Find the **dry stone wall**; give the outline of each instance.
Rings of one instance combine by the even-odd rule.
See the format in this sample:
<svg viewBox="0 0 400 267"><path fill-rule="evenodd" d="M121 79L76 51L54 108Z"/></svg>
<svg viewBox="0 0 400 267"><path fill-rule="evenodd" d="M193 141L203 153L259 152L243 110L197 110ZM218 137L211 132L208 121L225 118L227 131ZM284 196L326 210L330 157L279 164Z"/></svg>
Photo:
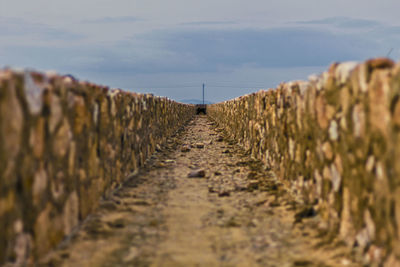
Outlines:
<svg viewBox="0 0 400 267"><path fill-rule="evenodd" d="M113 90L87 82L79 82L68 76L46 75L34 72L15 72L3 69L0 73L0 264L11 261L18 265L33 262L60 242L66 235L70 234L74 227L96 208L100 197L106 196L131 174L135 173L145 160L166 137L172 134L195 114L195 106L180 104L164 98Z"/></svg>
<svg viewBox="0 0 400 267"><path fill-rule="evenodd" d="M367 61L361 64L350 63L334 64L323 74L311 77L306 83L302 81L283 83L277 88L240 97L236 99L208 106L207 113L230 133L231 137L250 150L253 156L262 160L266 165L274 170L281 181L305 202L315 206L323 220L320 226L333 236L338 236L348 244L356 247L364 253L366 262L378 262L385 261L387 266L399 266L400 251L400 65L389 60L380 58Z"/></svg>

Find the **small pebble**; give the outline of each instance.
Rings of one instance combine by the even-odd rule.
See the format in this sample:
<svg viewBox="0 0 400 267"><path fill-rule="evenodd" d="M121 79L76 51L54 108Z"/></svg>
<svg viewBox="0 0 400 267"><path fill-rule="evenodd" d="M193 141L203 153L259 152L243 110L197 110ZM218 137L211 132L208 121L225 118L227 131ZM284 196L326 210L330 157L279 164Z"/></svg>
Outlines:
<svg viewBox="0 0 400 267"><path fill-rule="evenodd" d="M157 152L161 152L161 148L159 144L157 144L155 148L155 149Z"/></svg>
<svg viewBox="0 0 400 267"><path fill-rule="evenodd" d="M230 192L228 191L220 191L218 194L219 198L220 197L230 196Z"/></svg>
<svg viewBox="0 0 400 267"><path fill-rule="evenodd" d="M155 163L155 167L160 168L167 166L163 163L161 162L156 164Z"/></svg>
<svg viewBox="0 0 400 267"><path fill-rule="evenodd" d="M247 189L247 187L243 185L241 185L235 184L235 191L246 191Z"/></svg>
<svg viewBox="0 0 400 267"><path fill-rule="evenodd" d="M195 170L199 169L199 166L196 164L192 164L194 165L189 165L189 168Z"/></svg>
<svg viewBox="0 0 400 267"><path fill-rule="evenodd" d="M204 144L202 143L197 143L195 144L196 148L204 148Z"/></svg>
<svg viewBox="0 0 400 267"><path fill-rule="evenodd" d="M254 218L255 219L252 219L249 226L251 226L255 227L255 226L259 225L259 221L258 220Z"/></svg>
<svg viewBox="0 0 400 267"><path fill-rule="evenodd" d="M201 169L202 170L195 170L189 173L188 176L190 178L200 178L205 177L205 171Z"/></svg>
<svg viewBox="0 0 400 267"><path fill-rule="evenodd" d="M248 184L248 189L258 189L259 183L259 181L257 180L250 180Z"/></svg>
<svg viewBox="0 0 400 267"><path fill-rule="evenodd" d="M185 145L181 148L181 152L189 152L191 149L189 145Z"/></svg>

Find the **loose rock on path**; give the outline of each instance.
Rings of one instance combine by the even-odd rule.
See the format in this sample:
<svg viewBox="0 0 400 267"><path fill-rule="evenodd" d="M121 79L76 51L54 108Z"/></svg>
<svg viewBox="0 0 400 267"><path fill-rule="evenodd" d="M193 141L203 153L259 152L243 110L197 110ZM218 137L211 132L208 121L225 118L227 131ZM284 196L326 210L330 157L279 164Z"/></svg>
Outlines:
<svg viewBox="0 0 400 267"><path fill-rule="evenodd" d="M273 173L265 171L261 163L253 159L232 141L224 138L223 132L204 116L197 116L185 129L169 139L165 145L157 148L157 152L149 159L137 175L128 180L110 199L101 201L99 208L94 214L90 215L74 234L40 262L39 266L360 266L353 262L348 249L339 242L335 242L318 232L316 225L319 221L318 215L310 208L297 203L274 178Z"/></svg>

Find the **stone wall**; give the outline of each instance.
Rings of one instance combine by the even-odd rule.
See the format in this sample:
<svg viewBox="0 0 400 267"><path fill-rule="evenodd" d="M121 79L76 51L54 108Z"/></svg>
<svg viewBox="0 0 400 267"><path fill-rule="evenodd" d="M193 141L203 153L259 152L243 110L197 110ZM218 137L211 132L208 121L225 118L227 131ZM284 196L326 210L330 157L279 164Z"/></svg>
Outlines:
<svg viewBox="0 0 400 267"><path fill-rule="evenodd" d="M96 208L100 197L107 195L142 165L147 157L155 150L156 144L161 143L194 115L195 106L180 104L164 98L113 90L86 82L79 82L68 76L46 75L34 72L15 72L3 69L0 73L0 265L6 261L11 261L20 264L24 262L31 263L59 243L81 221Z"/></svg>
<svg viewBox="0 0 400 267"><path fill-rule="evenodd" d="M330 235L339 238L364 253L366 262L385 261L387 266L399 266L400 250L400 66L387 59L375 59L359 64L351 63L333 64L328 71L318 76L312 76L308 82L300 81L296 82L282 83L278 88L259 92L221 103L212 105L207 108L208 114L229 132L234 139L251 151L253 156L262 160L266 165L274 170L281 181L306 203L313 205L323 219L320 227L327 230Z"/></svg>

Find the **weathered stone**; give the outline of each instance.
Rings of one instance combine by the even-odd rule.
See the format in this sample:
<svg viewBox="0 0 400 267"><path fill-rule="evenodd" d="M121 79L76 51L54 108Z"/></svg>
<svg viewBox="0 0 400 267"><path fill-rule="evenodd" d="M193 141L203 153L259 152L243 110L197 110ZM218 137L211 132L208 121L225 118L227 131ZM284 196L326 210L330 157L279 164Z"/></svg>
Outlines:
<svg viewBox="0 0 400 267"><path fill-rule="evenodd" d="M58 216L51 215L52 210L53 210L52 206L49 202L43 211L40 212L34 224L35 248L37 255L42 256L52 247L56 244L62 240L63 234L62 229L62 225L63 225Z"/></svg>
<svg viewBox="0 0 400 267"><path fill-rule="evenodd" d="M336 167L335 164L332 164L330 170L331 168L331 179L334 192L338 192L340 188L341 184L341 176Z"/></svg>
<svg viewBox="0 0 400 267"><path fill-rule="evenodd" d="M22 220L19 219L15 221L14 224L14 232L18 234L23 232L23 224Z"/></svg>
<svg viewBox="0 0 400 267"><path fill-rule="evenodd" d="M11 191L9 191L7 195L0 198L0 216L2 216L6 213L14 209L15 207L15 193Z"/></svg>
<svg viewBox="0 0 400 267"><path fill-rule="evenodd" d="M201 170L196 170L192 171L188 174L188 178L201 178L205 177L205 170L199 169Z"/></svg>
<svg viewBox="0 0 400 267"><path fill-rule="evenodd" d="M248 188L250 190L254 190L258 189L258 187L260 183L258 180L252 179L254 180L250 180L248 183L247 189Z"/></svg>
<svg viewBox="0 0 400 267"><path fill-rule="evenodd" d="M38 205L41 198L42 198L43 194L47 187L48 179L47 174L42 165L39 170L35 173L34 178L32 189L33 201L35 205Z"/></svg>
<svg viewBox="0 0 400 267"><path fill-rule="evenodd" d="M327 166L326 165L323 169L323 170L322 174L324 179L331 181L332 177L331 171L329 167Z"/></svg>
<svg viewBox="0 0 400 267"><path fill-rule="evenodd" d="M343 193L342 197L343 201L342 204L343 206L341 214L341 218L339 234L342 239L350 246L354 244L354 238L355 232L352 218L351 217L351 210L350 206L351 202L350 193L348 186L343 188Z"/></svg>
<svg viewBox="0 0 400 267"><path fill-rule="evenodd" d="M322 146L322 151L326 159L331 160L333 157L333 153L331 144L329 142L325 142Z"/></svg>
<svg viewBox="0 0 400 267"><path fill-rule="evenodd" d="M73 104L74 118L73 127L73 131L75 135L79 135L83 130L83 129L87 123L88 119L88 116L86 107L84 99L82 96L74 96Z"/></svg>
<svg viewBox="0 0 400 267"><path fill-rule="evenodd" d="M196 148L204 148L204 143L197 143L195 144Z"/></svg>
<svg viewBox="0 0 400 267"><path fill-rule="evenodd" d="M289 153L291 160L294 160L295 154L295 144L293 139L289 138L289 145L288 143L289 149Z"/></svg>
<svg viewBox="0 0 400 267"><path fill-rule="evenodd" d="M42 109L43 101L43 92L44 87L43 85L39 85L36 83L32 77L32 74L26 71L24 74L24 87L27 101L29 109L31 113L31 114L35 115L39 114Z"/></svg>
<svg viewBox="0 0 400 267"><path fill-rule="evenodd" d="M344 170L343 167L342 156L341 158L340 154L337 154L335 157L334 161L335 167L336 165L337 171L338 171L340 175L342 175Z"/></svg>
<svg viewBox="0 0 400 267"><path fill-rule="evenodd" d="M315 104L315 109L317 116L317 120L319 125L322 129L326 129L329 125L329 121L332 117L334 113L334 108L329 105L328 105L324 96L322 95L321 95L317 97Z"/></svg>
<svg viewBox="0 0 400 267"><path fill-rule="evenodd" d="M359 63L355 62L346 62L338 65L335 70L335 74L337 81L341 84L345 84L346 82L349 78L352 71L357 65Z"/></svg>
<svg viewBox="0 0 400 267"><path fill-rule="evenodd" d="M218 194L219 197L225 197L230 196L230 191L226 190L221 190L223 191L219 191Z"/></svg>
<svg viewBox="0 0 400 267"><path fill-rule="evenodd" d="M76 144L73 140L70 144L70 146L68 158L68 174L71 178L73 176L75 172L75 168L76 152Z"/></svg>
<svg viewBox="0 0 400 267"><path fill-rule="evenodd" d="M398 127L400 127L400 97L395 97L395 99L394 99L391 107L392 115L392 122Z"/></svg>
<svg viewBox="0 0 400 267"><path fill-rule="evenodd" d="M73 191L69 196L66 201L64 207L63 215L64 225L64 233L65 235L69 235L72 231L73 228L78 224L79 208L79 200L76 191Z"/></svg>
<svg viewBox="0 0 400 267"><path fill-rule="evenodd" d="M371 214L367 208L364 212L364 218L363 218L365 223L368 235L370 240L374 240L375 236L376 228L375 229L375 224L372 218Z"/></svg>
<svg viewBox="0 0 400 267"><path fill-rule="evenodd" d="M322 177L318 171L316 169L314 172L314 176L316 183L316 193L318 197L321 197L322 195L322 189L323 181Z"/></svg>
<svg viewBox="0 0 400 267"><path fill-rule="evenodd" d="M31 257L30 252L32 245L32 239L30 235L25 233L18 233L16 239L14 248L15 258L15 265L18 266L24 266L28 261L29 263L29 258Z"/></svg>
<svg viewBox="0 0 400 267"><path fill-rule="evenodd" d="M366 61L366 66L367 64L370 70L377 69L382 69L393 68L395 64L391 59L387 58L376 58Z"/></svg>
<svg viewBox="0 0 400 267"><path fill-rule="evenodd" d="M368 157L366 164L366 169L368 172L372 172L373 168L374 168L375 162L374 155L373 157L372 155Z"/></svg>
<svg viewBox="0 0 400 267"><path fill-rule="evenodd" d="M17 98L16 93L15 82L11 80L8 80L8 86L4 88L0 87L3 95L3 99L0 98L0 128L1 132L6 140L3 145L4 152L8 160L12 161L19 152L21 147L22 138L23 116L22 109L20 104Z"/></svg>
<svg viewBox="0 0 400 267"><path fill-rule="evenodd" d="M64 176L65 176L63 172L59 171L54 179L50 182L51 185L50 190L51 188L52 197L57 200L64 195L65 191Z"/></svg>
<svg viewBox="0 0 400 267"><path fill-rule="evenodd" d="M161 147L158 143L155 148L155 151L160 152L162 151Z"/></svg>
<svg viewBox="0 0 400 267"><path fill-rule="evenodd" d="M389 75L390 75L388 71L379 71L372 74L371 82L370 82L368 94L369 98L369 104L368 102L369 110L370 122L372 126L379 130L386 138L388 134L388 128L391 117L390 115L389 102L389 93L390 89L389 80Z"/></svg>
<svg viewBox="0 0 400 267"><path fill-rule="evenodd" d="M33 153L36 158L40 158L43 156L44 150L45 127L45 122L44 118L40 117L37 122L35 126L33 128L30 134L30 138L29 140Z"/></svg>
<svg viewBox="0 0 400 267"><path fill-rule="evenodd" d="M359 104L354 107L352 115L353 122L354 128L353 126L355 138L356 137L363 137L365 132L365 113L361 104Z"/></svg>
<svg viewBox="0 0 400 267"><path fill-rule="evenodd" d="M368 250L366 254L365 259L368 264L379 264L383 261L382 260L384 254L382 249L374 245L371 245Z"/></svg>
<svg viewBox="0 0 400 267"><path fill-rule="evenodd" d="M72 135L69 124L67 120L68 119L64 119L61 126L58 130L55 136L53 147L53 153L58 156L63 158L66 154L68 150L72 137Z"/></svg>
<svg viewBox="0 0 400 267"><path fill-rule="evenodd" d="M383 165L381 162L377 162L376 165L376 175L377 179L383 181L385 178L385 173Z"/></svg>
<svg viewBox="0 0 400 267"><path fill-rule="evenodd" d="M97 102L93 105L93 110L92 117L94 125L96 125L96 127L98 122L99 116L99 106Z"/></svg>
<svg viewBox="0 0 400 267"><path fill-rule="evenodd" d="M384 264L384 267L400 267L400 261L397 256L393 253L391 253L389 257L386 260Z"/></svg>
<svg viewBox="0 0 400 267"><path fill-rule="evenodd" d="M49 127L50 133L54 133L55 130L57 126L61 123L63 116L63 114L60 99L58 96L51 92L52 93L48 93L50 100L49 99L50 103L49 107L50 107Z"/></svg>
<svg viewBox="0 0 400 267"><path fill-rule="evenodd" d="M117 91L111 93L111 99L110 101L111 105L110 109L110 113L112 117L115 117L117 113L115 101L114 99L115 95L119 93L118 89Z"/></svg>
<svg viewBox="0 0 400 267"><path fill-rule="evenodd" d="M334 120L332 121L331 122L329 128L329 136L332 141L337 141L339 137L338 128L337 122Z"/></svg>

